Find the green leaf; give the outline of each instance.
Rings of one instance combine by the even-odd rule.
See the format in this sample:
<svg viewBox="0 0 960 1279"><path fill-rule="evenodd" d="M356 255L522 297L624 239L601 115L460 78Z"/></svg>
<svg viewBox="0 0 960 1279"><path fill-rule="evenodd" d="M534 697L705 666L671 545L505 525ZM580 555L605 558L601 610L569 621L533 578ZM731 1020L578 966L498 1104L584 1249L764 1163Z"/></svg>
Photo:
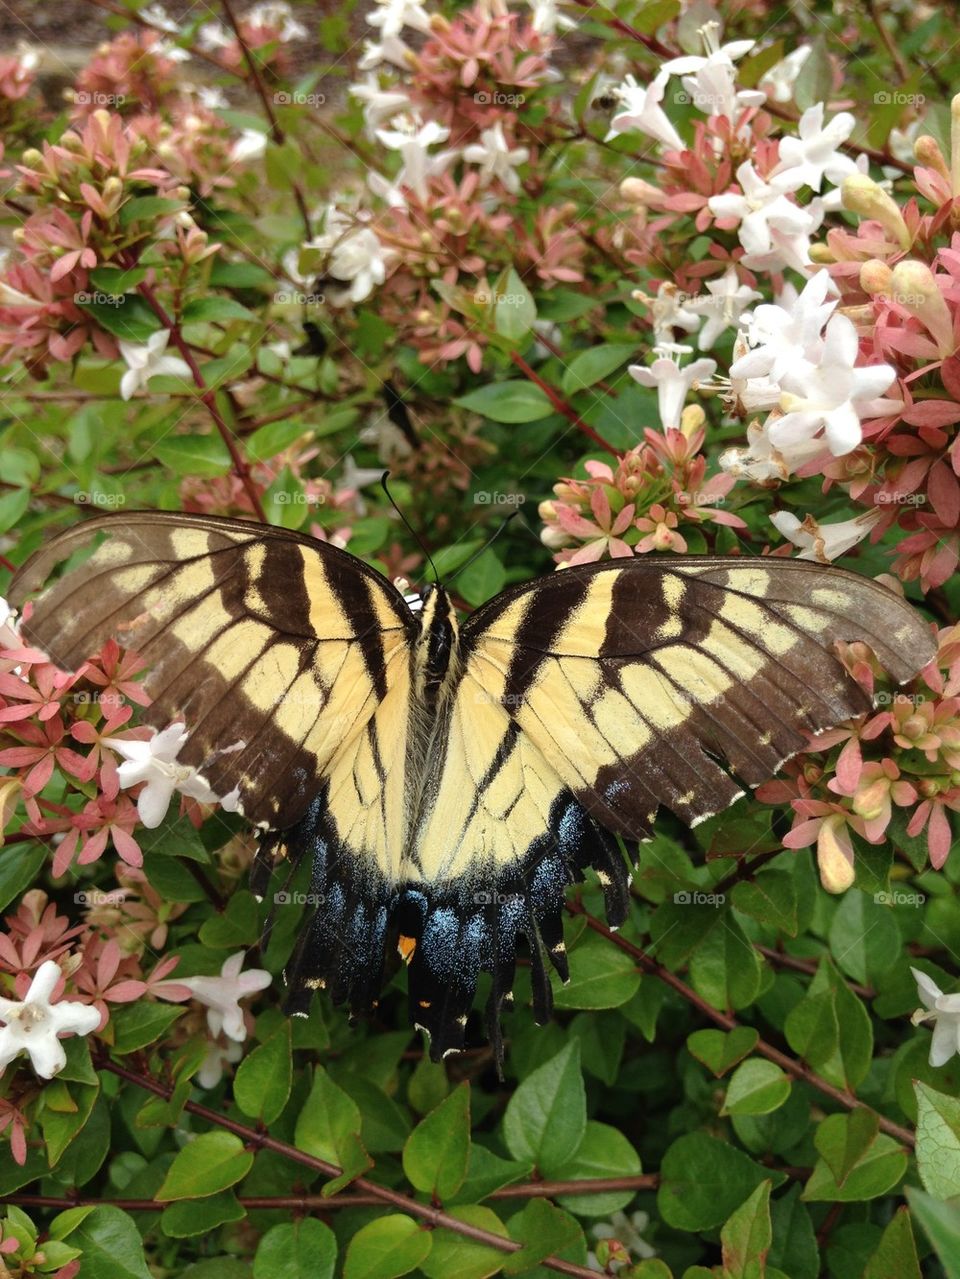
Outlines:
<svg viewBox="0 0 960 1279"><path fill-rule="evenodd" d="M801 1187L794 1183L783 1195L773 1201L771 1208L772 1224L772 1242L768 1258L769 1265L785 1272L793 1279L817 1279L820 1272L820 1253L809 1211L801 1198Z"/></svg>
<svg viewBox="0 0 960 1279"><path fill-rule="evenodd" d="M583 1239L582 1229L573 1217L543 1199L533 1199L509 1221L510 1236L523 1245L522 1249L506 1258L502 1268L506 1274L516 1274L530 1269L552 1254L560 1254Z"/></svg>
<svg viewBox="0 0 960 1279"><path fill-rule="evenodd" d="M457 577L457 590L470 604L476 607L500 592L506 582L506 570L493 548L487 548L472 562Z"/></svg>
<svg viewBox="0 0 960 1279"><path fill-rule="evenodd" d="M253 1279L333 1279L337 1255L337 1240L329 1227L312 1217L306 1217L293 1223L283 1223L272 1227L261 1238L253 1262Z"/></svg>
<svg viewBox="0 0 960 1279"><path fill-rule="evenodd" d="M565 985L557 979L554 989L554 1004L560 1008L591 1009L607 1009L619 1007L633 997L641 984L641 973L630 956L612 946L594 933L589 933L569 952L570 980Z"/></svg>
<svg viewBox="0 0 960 1279"><path fill-rule="evenodd" d="M300 439L310 434L311 428L300 420L283 420L275 422L268 423L258 429L245 440L245 451L249 460L268 461L287 449Z"/></svg>
<svg viewBox="0 0 960 1279"><path fill-rule="evenodd" d="M562 1172L564 1178L581 1180L640 1175L642 1162L632 1144L618 1129L607 1124L590 1120L587 1124L583 1139L574 1157L564 1165ZM633 1200L636 1192L630 1189L623 1191L605 1191L597 1193L558 1196L557 1203L579 1216L608 1216L622 1209Z"/></svg>
<svg viewBox="0 0 960 1279"><path fill-rule="evenodd" d="M611 344L595 346L579 352L571 359L564 372L561 384L563 392L568 396L585 389L606 378L629 360L636 358L638 353L638 344Z"/></svg>
<svg viewBox="0 0 960 1279"><path fill-rule="evenodd" d="M687 1039L687 1050L717 1077L721 1077L754 1049L759 1039L759 1034L754 1028L742 1026L728 1032L712 1029L706 1029L694 1032Z"/></svg>
<svg viewBox="0 0 960 1279"><path fill-rule="evenodd" d="M919 1173L925 1189L936 1198L950 1199L960 1195L960 1100L933 1089L918 1080L915 1085L918 1109L916 1154Z"/></svg>
<svg viewBox="0 0 960 1279"><path fill-rule="evenodd" d="M49 1165L52 1169L63 1155L69 1145L80 1133L90 1117L99 1093L99 1080L95 1086L74 1083L68 1090L65 1082L61 1085L71 1104L71 1110L55 1110L50 1108L50 1095L55 1085L48 1084L44 1094L47 1104L42 1117L43 1133Z"/></svg>
<svg viewBox="0 0 960 1279"><path fill-rule="evenodd" d="M699 1130L682 1136L671 1144L661 1162L661 1182L657 1198L659 1210L667 1224L684 1231L701 1231L721 1225L771 1174L770 1170L762 1167L740 1151L726 1143ZM783 1184L783 1174L772 1174L773 1185Z"/></svg>
<svg viewBox="0 0 960 1279"><path fill-rule="evenodd" d="M182 200L153 196L141 196L127 200L120 209L119 219L121 227L126 228L136 221L147 221L154 223L161 217L178 211L184 207Z"/></svg>
<svg viewBox="0 0 960 1279"><path fill-rule="evenodd" d="M223 913L211 913L200 928L198 938L202 945L211 949L228 949L232 951L255 944L260 938L260 928L258 904L252 893L245 889L237 889L231 895Z"/></svg>
<svg viewBox="0 0 960 1279"><path fill-rule="evenodd" d="M760 989L760 966L756 951L733 916L723 910L714 912L715 918L713 925L691 955L689 967L691 986L718 1009L737 1009L752 1003Z"/></svg>
<svg viewBox="0 0 960 1279"><path fill-rule="evenodd" d="M246 1215L246 1211L232 1191L227 1190L202 1199L185 1199L169 1204L163 1211L160 1222L162 1232L171 1238L189 1238L204 1234L226 1223L242 1220Z"/></svg>
<svg viewBox="0 0 960 1279"><path fill-rule="evenodd" d="M338 1166L342 1173L326 1184L322 1193L326 1195L334 1194L373 1164L360 1139L361 1117L359 1108L343 1089L336 1085L322 1066L317 1066L309 1096L297 1119L294 1141L298 1148Z"/></svg>
<svg viewBox="0 0 960 1279"><path fill-rule="evenodd" d="M185 325L208 322L227 322L231 320L256 320L255 314L234 299L227 297L209 296L192 300L184 307L180 322Z"/></svg>
<svg viewBox="0 0 960 1279"><path fill-rule="evenodd" d="M432 1234L413 1219L401 1214L391 1214L379 1218L360 1228L349 1242L344 1263L343 1279L398 1279L420 1266L430 1252L432 1245Z"/></svg>
<svg viewBox="0 0 960 1279"><path fill-rule="evenodd" d="M842 1185L851 1171L864 1157L879 1133L879 1115L863 1106L848 1113L840 1113L828 1116L818 1125L814 1138L814 1145L827 1164L838 1185Z"/></svg>
<svg viewBox="0 0 960 1279"><path fill-rule="evenodd" d="M5 908L12 900L20 895L36 878L41 866L47 857L47 850L43 844L23 842L9 845L0 850L0 909Z"/></svg>
<svg viewBox="0 0 960 1279"><path fill-rule="evenodd" d="M770 1212L770 1198L771 1182L767 1180L759 1185L740 1207L731 1214L721 1231L723 1279L763 1279L767 1254L773 1239Z"/></svg>
<svg viewBox="0 0 960 1279"><path fill-rule="evenodd" d="M520 342L530 331L537 317L537 310L533 298L515 270L511 267L501 275L495 287L495 301L494 320L496 332L512 342Z"/></svg>
<svg viewBox="0 0 960 1279"><path fill-rule="evenodd" d="M284 1020L279 1029L262 1044L254 1049L239 1065L233 1084L233 1096L239 1107L247 1115L270 1125L279 1117L289 1097L292 1085L292 1062L291 1029L289 1021Z"/></svg>
<svg viewBox="0 0 960 1279"><path fill-rule="evenodd" d="M880 1244L863 1273L863 1279L922 1279L908 1208L900 1207L884 1231Z"/></svg>
<svg viewBox="0 0 960 1279"><path fill-rule="evenodd" d="M231 458L226 446L218 434L203 435L182 435L168 437L155 445L156 456L177 475L209 478L227 474L231 465Z"/></svg>
<svg viewBox="0 0 960 1279"><path fill-rule="evenodd" d="M185 1007L174 1007L158 1003L138 1002L112 1013L110 1025L114 1034L114 1050L120 1054L132 1053L156 1041L186 1011Z"/></svg>
<svg viewBox="0 0 960 1279"><path fill-rule="evenodd" d="M954 1204L948 1204L938 1201L917 1188L908 1186L905 1191L912 1213L923 1229L943 1267L946 1279L960 1279L960 1209Z"/></svg>
<svg viewBox="0 0 960 1279"><path fill-rule="evenodd" d="M579 1041L572 1041L555 1056L536 1069L520 1083L507 1104L503 1122L504 1139L511 1154L516 1160L533 1162L542 1174L549 1177L560 1170L576 1153L586 1130L586 1097L580 1066Z"/></svg>
<svg viewBox="0 0 960 1279"><path fill-rule="evenodd" d="M811 52L802 65L794 84L794 99L801 112L829 97L833 81L833 69L825 40L819 34L811 43Z"/></svg>
<svg viewBox="0 0 960 1279"><path fill-rule="evenodd" d="M803 1192L803 1199L808 1202L854 1202L876 1198L889 1192L901 1179L906 1171L908 1162L906 1154L894 1139L880 1133L867 1149L861 1158L849 1172L842 1185L838 1184L826 1160L821 1158L816 1164Z"/></svg>
<svg viewBox="0 0 960 1279"><path fill-rule="evenodd" d="M466 1178L455 1199L464 1204L478 1202L497 1189L529 1177L532 1172L532 1164L509 1161L501 1158L480 1145L471 1144Z"/></svg>
<svg viewBox="0 0 960 1279"><path fill-rule="evenodd" d="M488 384L454 400L457 405L477 413L496 423L520 424L538 420L551 414L555 410L544 392L534 384L519 379L505 382Z"/></svg>
<svg viewBox="0 0 960 1279"><path fill-rule="evenodd" d="M863 984L873 983L882 976L896 963L901 950L901 937L892 910L887 906L879 904L872 897L856 888L845 893L840 900L831 922L828 938L831 952L841 970L852 979Z"/></svg>
<svg viewBox="0 0 960 1279"><path fill-rule="evenodd" d="M116 295L123 294L130 290L134 289L146 278L147 270L143 267L124 269L112 266L101 266L90 271L88 278L89 282L95 290L107 292Z"/></svg>
<svg viewBox="0 0 960 1279"><path fill-rule="evenodd" d="M777 1109L787 1101L791 1090L791 1081L781 1069L772 1062L762 1059L752 1058L740 1064L731 1078L721 1114L758 1115L767 1114Z"/></svg>
<svg viewBox="0 0 960 1279"><path fill-rule="evenodd" d="M88 1211L81 1209L68 1212L82 1212L81 1216L63 1222L70 1228L57 1232L59 1236L82 1251L81 1279L153 1279L146 1264L142 1239L133 1219L119 1208L111 1205L99 1205ZM56 1219L69 1218L67 1212Z"/></svg>
<svg viewBox="0 0 960 1279"><path fill-rule="evenodd" d="M752 882L740 882L735 885L731 894L732 905L738 910L749 915L761 923L793 936L797 936L797 896L794 875L787 871L772 869L761 872Z"/></svg>
<svg viewBox="0 0 960 1279"><path fill-rule="evenodd" d="M161 322L148 305L137 293L121 294L112 300L106 300L96 293L88 293L89 301L80 301L81 295L77 295L79 309L91 316L101 328L119 339L137 344L145 343L147 339L162 328Z"/></svg>
<svg viewBox="0 0 960 1279"><path fill-rule="evenodd" d="M156 829L146 831L140 835L140 843L146 855L177 857L207 863L211 860L200 834L186 816L166 820Z"/></svg>
<svg viewBox="0 0 960 1279"><path fill-rule="evenodd" d="M785 1034L788 1044L803 1060L816 1069L836 1055L839 1042L839 1029L833 992L828 990L814 995L807 994L788 1014L785 1025Z"/></svg>
<svg viewBox="0 0 960 1279"><path fill-rule="evenodd" d="M274 278L268 270L253 263L241 262L230 262L222 260L218 254L212 261L208 283L213 287L241 289L257 289L273 291L275 284Z"/></svg>
<svg viewBox="0 0 960 1279"><path fill-rule="evenodd" d="M22 519L28 508L31 496L31 489L24 487L0 495L0 533L8 531Z"/></svg>
<svg viewBox="0 0 960 1279"><path fill-rule="evenodd" d="M432 1248L420 1265L421 1271L430 1279L484 1279L500 1270L504 1264L505 1252L444 1228L434 1230ZM482 1205L475 1205L452 1210L451 1215L468 1224L505 1238L509 1237L507 1229L492 1210Z"/></svg>
<svg viewBox="0 0 960 1279"><path fill-rule="evenodd" d="M470 1152L470 1086L465 1080L419 1123L407 1140L403 1150L402 1161L405 1174L415 1188L442 1202L457 1194L466 1177Z"/></svg>
<svg viewBox="0 0 960 1279"><path fill-rule="evenodd" d="M245 1150L239 1137L225 1130L202 1134L194 1139L177 1154L155 1196L161 1202L190 1198L204 1198L234 1185L245 1177L253 1164L253 1153Z"/></svg>

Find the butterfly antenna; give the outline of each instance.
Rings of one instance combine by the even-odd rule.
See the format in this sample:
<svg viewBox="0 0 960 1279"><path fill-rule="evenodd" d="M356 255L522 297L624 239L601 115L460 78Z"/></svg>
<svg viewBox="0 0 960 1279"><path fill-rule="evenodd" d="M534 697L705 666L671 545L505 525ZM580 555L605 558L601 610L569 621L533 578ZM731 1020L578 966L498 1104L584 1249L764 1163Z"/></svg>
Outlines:
<svg viewBox="0 0 960 1279"><path fill-rule="evenodd" d="M517 509L512 512L502 520L500 525L488 539L457 571L450 580L450 584L464 571L489 549L507 527L521 512Z"/></svg>
<svg viewBox="0 0 960 1279"><path fill-rule="evenodd" d="M380 482L386 496L390 503L426 558L434 574L434 583L439 585L439 575L431 555L423 541L395 500L388 487L389 471L384 471L381 476Z"/></svg>

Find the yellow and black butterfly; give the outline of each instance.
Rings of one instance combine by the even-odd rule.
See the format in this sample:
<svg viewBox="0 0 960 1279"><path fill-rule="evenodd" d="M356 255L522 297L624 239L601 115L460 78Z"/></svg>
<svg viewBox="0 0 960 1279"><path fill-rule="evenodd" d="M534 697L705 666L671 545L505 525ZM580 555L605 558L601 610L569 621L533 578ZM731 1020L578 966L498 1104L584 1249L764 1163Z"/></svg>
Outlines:
<svg viewBox="0 0 960 1279"><path fill-rule="evenodd" d="M551 1006L548 964L566 976L562 923L564 889L595 867L613 925L627 915L628 868L620 846L649 836L660 805L693 826L769 777L814 734L868 708L869 700L832 651L835 641L864 641L898 683L913 677L935 653L928 626L908 604L878 583L840 569L780 558L638 557L572 567L504 591L459 624L443 588L427 587L418 613L392 584L353 555L295 532L234 519L146 512L96 518L63 532L31 558L14 580L14 603L22 603L47 580L57 563L102 537L94 552L42 593L23 629L26 639L72 670L112 636L144 657L151 705L144 718L159 730L183 722L189 734L177 761L195 768L218 796L234 795L243 816L260 826L262 858L308 859L317 908L287 968L301 1010L318 987L359 1013L377 1003L388 949L396 946L408 964L411 1019L430 1033L433 1057L461 1048L480 970L493 974L486 1024L499 1054L501 1007L511 991L519 939L530 948L536 1018L545 1021Z"/></svg>

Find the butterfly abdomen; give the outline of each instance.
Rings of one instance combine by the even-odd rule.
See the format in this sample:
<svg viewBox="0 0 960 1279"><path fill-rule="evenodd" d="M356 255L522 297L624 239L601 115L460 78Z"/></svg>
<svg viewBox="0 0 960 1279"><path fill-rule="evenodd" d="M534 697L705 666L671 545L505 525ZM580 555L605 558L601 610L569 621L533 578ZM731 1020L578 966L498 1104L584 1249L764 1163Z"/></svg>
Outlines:
<svg viewBox="0 0 960 1279"><path fill-rule="evenodd" d="M445 591L440 587L432 587L426 596L421 614L421 631L416 650L416 685L422 689L424 700L429 707L435 707L441 699L441 693L452 685L456 678L458 630L455 612Z"/></svg>

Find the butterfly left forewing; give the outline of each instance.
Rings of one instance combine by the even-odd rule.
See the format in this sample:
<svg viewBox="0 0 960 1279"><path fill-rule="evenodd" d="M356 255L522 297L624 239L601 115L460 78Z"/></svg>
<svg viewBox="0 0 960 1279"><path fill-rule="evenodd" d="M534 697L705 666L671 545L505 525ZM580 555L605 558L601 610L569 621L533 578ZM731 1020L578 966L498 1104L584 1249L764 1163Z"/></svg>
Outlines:
<svg viewBox="0 0 960 1279"><path fill-rule="evenodd" d="M21 569L11 589L15 602L22 602L62 560L104 538L89 557L65 573L37 598L22 633L65 669L75 669L111 637L136 651L148 665L143 685L153 701L143 718L159 730L181 721L189 733L177 762L197 769L218 796L236 791L242 813L252 821L269 826L291 825L305 812L335 754L362 731L385 697L392 672L408 663L410 633L415 627L398 592L354 557L288 531L236 520L158 512L137 512L87 521L54 538Z"/></svg>

